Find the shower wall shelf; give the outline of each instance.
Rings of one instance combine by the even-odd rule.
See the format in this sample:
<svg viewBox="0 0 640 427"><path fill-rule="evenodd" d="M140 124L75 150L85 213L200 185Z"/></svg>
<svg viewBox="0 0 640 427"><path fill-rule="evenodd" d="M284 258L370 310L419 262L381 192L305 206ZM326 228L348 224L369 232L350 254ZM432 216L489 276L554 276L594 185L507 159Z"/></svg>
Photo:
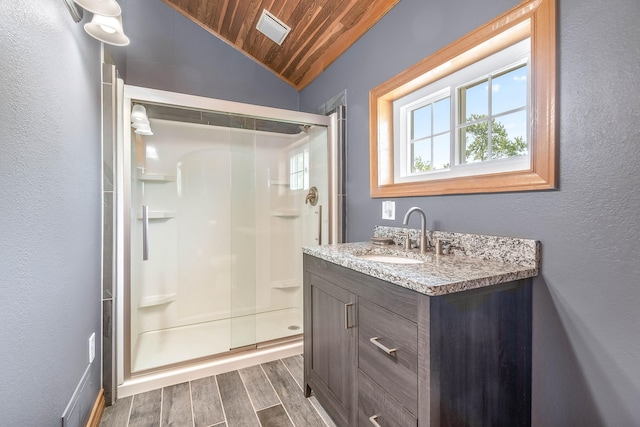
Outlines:
<svg viewBox="0 0 640 427"><path fill-rule="evenodd" d="M293 279L294 280L285 280L275 281L271 282L271 287L274 289L297 289L301 287L301 283L297 280Z"/></svg>
<svg viewBox="0 0 640 427"><path fill-rule="evenodd" d="M153 174L139 173L138 176L138 180L146 182L172 182L176 181L176 175L157 174Z"/></svg>
<svg viewBox="0 0 640 427"><path fill-rule="evenodd" d="M138 308L146 308L158 306L167 304L175 301L176 296L175 292L170 294L154 295L142 298L141 299L138 304Z"/></svg>
<svg viewBox="0 0 640 427"><path fill-rule="evenodd" d="M174 211L150 211L149 214L149 220L154 220L171 219L176 217L176 212ZM138 215L137 219L142 219L142 214Z"/></svg>
<svg viewBox="0 0 640 427"><path fill-rule="evenodd" d="M268 179L268 185L271 186L284 186L289 187L289 185L290 185L288 181L284 181Z"/></svg>
<svg viewBox="0 0 640 427"><path fill-rule="evenodd" d="M274 217L289 218L296 218L300 216L300 211L298 210L281 210L272 211L270 215Z"/></svg>

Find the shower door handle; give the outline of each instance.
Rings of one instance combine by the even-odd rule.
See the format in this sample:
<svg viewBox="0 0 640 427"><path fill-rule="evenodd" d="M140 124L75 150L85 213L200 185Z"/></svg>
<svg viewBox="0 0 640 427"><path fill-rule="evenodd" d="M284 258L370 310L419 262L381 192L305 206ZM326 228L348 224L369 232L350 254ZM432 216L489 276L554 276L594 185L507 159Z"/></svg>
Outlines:
<svg viewBox="0 0 640 427"><path fill-rule="evenodd" d="M142 220L143 224L142 235L143 242L142 243L143 261L148 260L149 258L149 252L148 231L149 221L148 206L142 205Z"/></svg>
<svg viewBox="0 0 640 427"><path fill-rule="evenodd" d="M309 191L305 199L305 204L309 203L312 205L310 206L315 206L317 204L318 200L318 191L317 187L313 186L309 189Z"/></svg>
<svg viewBox="0 0 640 427"><path fill-rule="evenodd" d="M317 238L319 246L320 245L322 245L322 205L319 205L318 208L318 238Z"/></svg>

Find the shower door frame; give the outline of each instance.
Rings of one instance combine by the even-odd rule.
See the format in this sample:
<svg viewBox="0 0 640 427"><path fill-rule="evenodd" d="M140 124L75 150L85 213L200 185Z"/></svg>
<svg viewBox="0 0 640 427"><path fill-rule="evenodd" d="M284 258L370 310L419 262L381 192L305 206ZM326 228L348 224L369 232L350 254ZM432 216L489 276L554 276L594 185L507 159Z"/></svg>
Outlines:
<svg viewBox="0 0 640 427"><path fill-rule="evenodd" d="M123 101L119 106L118 139L116 154L117 186L117 257L116 274L117 278L116 293L116 356L113 367L116 371L117 387L137 376L131 372L131 306L130 302L131 280L130 214L131 210L131 152L132 142L130 125L131 121L131 109L134 101L156 103L191 109L212 111L280 121L284 122L323 126L327 128L328 180L328 200L329 230L328 243L337 243L342 235L340 228L342 221L338 200L342 169L339 164L341 157L337 132L337 116L335 112L328 116L203 97L122 84L121 80L118 86L119 96ZM195 361L189 360L171 366L192 365Z"/></svg>

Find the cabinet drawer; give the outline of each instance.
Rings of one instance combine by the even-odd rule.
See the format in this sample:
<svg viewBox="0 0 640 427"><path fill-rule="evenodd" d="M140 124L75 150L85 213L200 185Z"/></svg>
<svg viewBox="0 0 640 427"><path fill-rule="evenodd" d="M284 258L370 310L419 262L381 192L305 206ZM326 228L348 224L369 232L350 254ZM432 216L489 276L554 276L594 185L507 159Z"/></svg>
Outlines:
<svg viewBox="0 0 640 427"><path fill-rule="evenodd" d="M365 299L360 297L358 307L359 335L359 353L358 360L360 369L377 383L382 386L387 393L395 397L413 414L417 414L417 325L401 316L396 314ZM376 342L372 342L372 338L376 338Z"/></svg>
<svg viewBox="0 0 640 427"><path fill-rule="evenodd" d="M384 390L365 374L359 371L358 376L359 385L358 394L358 425L361 427L373 427L377 424L383 427L417 427L417 419L388 394ZM373 422L370 417L374 417Z"/></svg>

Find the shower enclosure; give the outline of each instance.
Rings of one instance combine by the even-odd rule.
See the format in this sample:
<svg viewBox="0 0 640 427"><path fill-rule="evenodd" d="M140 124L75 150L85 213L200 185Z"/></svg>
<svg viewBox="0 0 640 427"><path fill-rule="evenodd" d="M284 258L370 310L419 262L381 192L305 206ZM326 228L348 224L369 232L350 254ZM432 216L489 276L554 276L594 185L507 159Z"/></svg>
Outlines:
<svg viewBox="0 0 640 427"><path fill-rule="evenodd" d="M334 242L337 238L337 196L335 176L334 120L330 117L247 105L126 86L124 90L122 175L123 189L123 352L124 380L214 358L300 338L302 331L302 246ZM141 135L128 126L133 105L144 105L153 135Z"/></svg>

